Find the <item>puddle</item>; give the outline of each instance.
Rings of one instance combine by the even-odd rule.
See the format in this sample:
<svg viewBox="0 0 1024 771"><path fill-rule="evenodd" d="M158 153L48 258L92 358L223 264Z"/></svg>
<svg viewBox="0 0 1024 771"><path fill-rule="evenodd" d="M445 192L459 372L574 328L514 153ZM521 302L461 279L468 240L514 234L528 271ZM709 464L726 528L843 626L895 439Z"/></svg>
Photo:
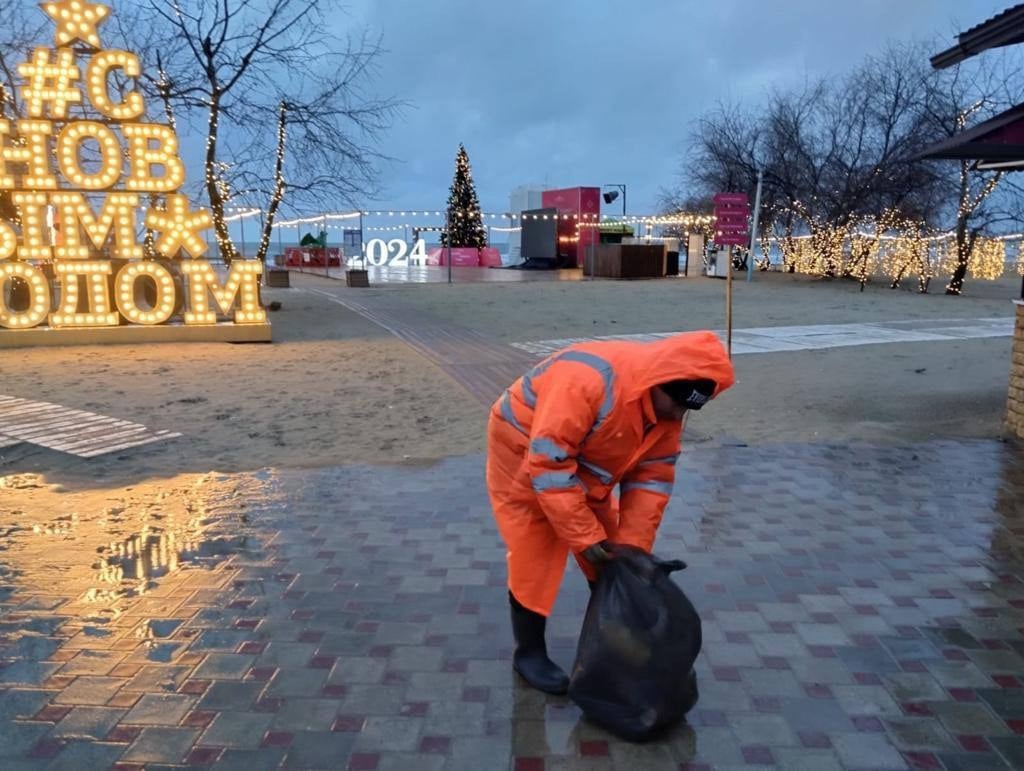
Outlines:
<svg viewBox="0 0 1024 771"><path fill-rule="evenodd" d="M266 471L258 475L190 475L117 489L72 491L48 484L39 476L4 477L0 489L0 519L6 526L0 533L0 602L0 625L17 613L31 613L36 623L40 617L60 617L70 632L96 638L108 635L112 622L129 612L133 603L154 593L168 581L181 579L190 571L216 571L236 554L250 551L255 545L250 510L273 500L274 475ZM170 661L176 653L176 646L165 643L176 624L160 621L139 636L152 640L147 654L151 661ZM150 600L158 607L162 600Z"/></svg>
<svg viewBox="0 0 1024 771"><path fill-rule="evenodd" d="M116 585L137 583L146 586L189 565L209 565L246 548L250 540L244 535L231 537L221 536L204 537L202 525L193 522L182 532L163 532L147 530L103 548L100 560L94 565L99 583Z"/></svg>

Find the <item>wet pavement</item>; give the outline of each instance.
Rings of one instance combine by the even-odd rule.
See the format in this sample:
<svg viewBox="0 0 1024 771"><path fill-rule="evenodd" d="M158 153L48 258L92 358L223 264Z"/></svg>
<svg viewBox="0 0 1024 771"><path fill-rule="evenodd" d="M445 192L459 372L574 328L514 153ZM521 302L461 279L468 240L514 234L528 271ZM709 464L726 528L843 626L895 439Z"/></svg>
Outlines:
<svg viewBox="0 0 1024 771"><path fill-rule="evenodd" d="M432 466L269 472L249 476L215 502L191 501L180 519L94 544L75 542L73 523L55 522L49 532L6 532L0 579L0 769L177 767L337 769L722 769L773 766L792 769L1007 768L1024 766L1024 461L1020 449L994 442L941 442L904 449L861 446L698 446L685 453L657 552L690 563L679 579L704 617L704 651L698 663L702 699L688 722L660 743L630 746L585 723L570 702L523 689L510 672L503 550L489 516L479 457L448 460ZM549 632L554 657L568 668L588 593L581 575L570 567ZM54 539L47 550L25 546L43 535Z"/></svg>
<svg viewBox="0 0 1024 771"><path fill-rule="evenodd" d="M479 283L568 282L585 280L581 269L541 270L525 270L510 268L452 267L450 273L448 267L411 265L404 267L361 265L357 262L352 267L367 270L370 285L374 287L401 286L411 284L431 284L454 283L460 284ZM300 270L290 268L290 272L340 280L345 281L345 270L341 268L305 268Z"/></svg>

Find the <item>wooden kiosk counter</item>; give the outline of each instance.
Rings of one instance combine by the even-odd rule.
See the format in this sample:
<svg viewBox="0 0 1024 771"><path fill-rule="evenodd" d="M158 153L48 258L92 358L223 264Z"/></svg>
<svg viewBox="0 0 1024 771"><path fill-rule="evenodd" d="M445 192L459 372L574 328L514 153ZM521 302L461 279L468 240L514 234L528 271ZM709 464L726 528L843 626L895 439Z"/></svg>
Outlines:
<svg viewBox="0 0 1024 771"><path fill-rule="evenodd" d="M599 244L588 250L584 263L584 275L592 277L626 279L660 278L666 276L666 250L664 245L625 244Z"/></svg>

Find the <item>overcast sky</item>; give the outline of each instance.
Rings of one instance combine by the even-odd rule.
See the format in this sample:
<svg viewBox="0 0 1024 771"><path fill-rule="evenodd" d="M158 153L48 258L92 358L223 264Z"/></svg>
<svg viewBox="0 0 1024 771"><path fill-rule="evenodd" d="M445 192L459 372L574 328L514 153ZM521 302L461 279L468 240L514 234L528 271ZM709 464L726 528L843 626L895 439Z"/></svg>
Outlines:
<svg viewBox="0 0 1024 771"><path fill-rule="evenodd" d="M605 0L350 0L349 14L335 23L340 36L366 28L383 34L386 49L374 90L406 100L412 105L386 137L381 150L400 160L383 169L384 192L378 205L399 208L442 208L448 194L458 142L466 143L484 210L507 210L509 193L517 185L536 184L562 187L626 183L630 213L654 212L660 189L673 183L678 159L694 120L715 102L759 101L770 86L799 85L807 77L844 72L891 40L940 36L942 46L953 43L954 35L1013 4L1010 0L860 0L838 3L815 0L636 0L612 3Z"/></svg>

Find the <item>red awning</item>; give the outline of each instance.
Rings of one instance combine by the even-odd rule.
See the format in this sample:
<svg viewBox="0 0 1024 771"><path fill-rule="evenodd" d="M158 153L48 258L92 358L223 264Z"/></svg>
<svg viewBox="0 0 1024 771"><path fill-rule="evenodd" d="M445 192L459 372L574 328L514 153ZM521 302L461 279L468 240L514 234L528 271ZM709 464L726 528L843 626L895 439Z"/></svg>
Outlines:
<svg viewBox="0 0 1024 771"><path fill-rule="evenodd" d="M1024 169L1024 103L1008 110L974 127L929 147L918 158L926 159L978 160L978 168Z"/></svg>
<svg viewBox="0 0 1024 771"><path fill-rule="evenodd" d="M1024 4L1018 4L960 34L956 45L932 57L931 64L935 69L942 69L956 65L987 50L1024 43Z"/></svg>

